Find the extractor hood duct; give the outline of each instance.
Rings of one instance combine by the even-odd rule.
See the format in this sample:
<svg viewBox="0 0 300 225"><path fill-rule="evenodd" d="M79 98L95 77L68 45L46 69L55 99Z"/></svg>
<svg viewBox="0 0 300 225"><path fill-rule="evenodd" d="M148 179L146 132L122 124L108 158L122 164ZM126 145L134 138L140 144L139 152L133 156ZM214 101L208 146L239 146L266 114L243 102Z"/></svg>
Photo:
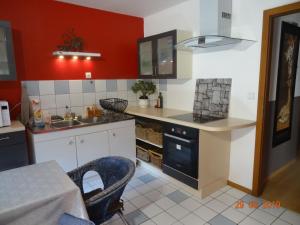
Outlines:
<svg viewBox="0 0 300 225"><path fill-rule="evenodd" d="M231 37L231 32L232 10L232 0L200 0L200 36L188 39L177 43L176 48L178 49L187 50L203 48L208 48L220 46L230 45L238 43L244 40L247 41L252 41L247 39L237 38Z"/></svg>

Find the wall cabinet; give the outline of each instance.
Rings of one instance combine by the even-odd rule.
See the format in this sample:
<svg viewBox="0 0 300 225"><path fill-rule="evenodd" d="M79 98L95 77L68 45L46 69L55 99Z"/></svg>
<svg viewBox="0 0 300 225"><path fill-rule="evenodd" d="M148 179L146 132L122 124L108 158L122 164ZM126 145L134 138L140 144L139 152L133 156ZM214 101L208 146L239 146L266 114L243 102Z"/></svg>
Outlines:
<svg viewBox="0 0 300 225"><path fill-rule="evenodd" d="M32 148L31 150L34 156L33 161L37 163L52 160L56 160L61 166L67 172L93 160L111 155L122 156L130 159L135 162L135 120L128 120L109 124L99 125L54 132L39 134L33 134L29 132L29 137Z"/></svg>
<svg viewBox="0 0 300 225"><path fill-rule="evenodd" d="M5 21L0 21L0 80L16 80L16 75L15 60L14 56L13 43L11 27L9 22Z"/></svg>
<svg viewBox="0 0 300 225"><path fill-rule="evenodd" d="M144 79L154 79L187 79L192 77L192 53L185 51L180 51L176 50L175 46L179 41L184 40L191 37L191 33L183 31L176 30L172 30L167 32L143 38L138 40L138 52L139 78Z"/></svg>

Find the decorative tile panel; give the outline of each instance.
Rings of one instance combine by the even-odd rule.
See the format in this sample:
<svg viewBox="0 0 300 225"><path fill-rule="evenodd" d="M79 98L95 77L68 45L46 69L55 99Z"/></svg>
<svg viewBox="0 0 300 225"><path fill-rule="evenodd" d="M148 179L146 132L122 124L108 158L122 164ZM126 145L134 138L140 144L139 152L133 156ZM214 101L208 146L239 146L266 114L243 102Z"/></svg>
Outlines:
<svg viewBox="0 0 300 225"><path fill-rule="evenodd" d="M231 90L231 86L232 80L230 79L198 79L196 83L196 89L195 93L194 106L193 110L194 114L201 116L213 116L222 118L228 116L229 103Z"/></svg>

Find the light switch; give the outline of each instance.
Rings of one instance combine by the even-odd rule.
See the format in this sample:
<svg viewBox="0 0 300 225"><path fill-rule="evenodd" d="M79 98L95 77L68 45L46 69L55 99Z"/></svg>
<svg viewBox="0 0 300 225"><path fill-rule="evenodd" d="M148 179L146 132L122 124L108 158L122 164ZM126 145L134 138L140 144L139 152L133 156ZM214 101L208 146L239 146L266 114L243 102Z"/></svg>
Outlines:
<svg viewBox="0 0 300 225"><path fill-rule="evenodd" d="M85 75L86 79L91 79L92 77L92 73L90 72L85 72Z"/></svg>
<svg viewBox="0 0 300 225"><path fill-rule="evenodd" d="M248 92L248 100L255 100L255 93L253 92Z"/></svg>

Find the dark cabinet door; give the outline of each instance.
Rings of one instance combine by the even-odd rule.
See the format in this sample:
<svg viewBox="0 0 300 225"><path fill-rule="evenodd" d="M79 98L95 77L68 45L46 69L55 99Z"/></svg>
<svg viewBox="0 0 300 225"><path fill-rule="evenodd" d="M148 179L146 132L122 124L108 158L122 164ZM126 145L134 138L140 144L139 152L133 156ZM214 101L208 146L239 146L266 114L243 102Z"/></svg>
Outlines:
<svg viewBox="0 0 300 225"><path fill-rule="evenodd" d="M11 27L9 22L5 21L0 21L0 80L16 80L16 72L14 55L13 44Z"/></svg>
<svg viewBox="0 0 300 225"><path fill-rule="evenodd" d="M23 166L28 165L28 155L27 146L26 142L25 131L20 131L16 132L8 133L4 134L0 134L0 171L11 169Z"/></svg>
<svg viewBox="0 0 300 225"><path fill-rule="evenodd" d="M176 65L177 53L174 47L177 41L177 34L176 30L171 31L148 37L139 40L138 43L139 67L139 78L145 79L149 78L150 79L157 78L155 79L172 78L176 78L176 73L177 63Z"/></svg>
<svg viewBox="0 0 300 225"><path fill-rule="evenodd" d="M163 159L163 163L170 167L190 176L198 179L198 147L197 143L193 140L183 138L179 138L175 136L168 134L164 134Z"/></svg>
<svg viewBox="0 0 300 225"><path fill-rule="evenodd" d="M20 167L27 165L28 165L28 158L26 145L24 142L23 144L19 144L8 146L1 146L0 149L0 171L2 171L15 168Z"/></svg>

